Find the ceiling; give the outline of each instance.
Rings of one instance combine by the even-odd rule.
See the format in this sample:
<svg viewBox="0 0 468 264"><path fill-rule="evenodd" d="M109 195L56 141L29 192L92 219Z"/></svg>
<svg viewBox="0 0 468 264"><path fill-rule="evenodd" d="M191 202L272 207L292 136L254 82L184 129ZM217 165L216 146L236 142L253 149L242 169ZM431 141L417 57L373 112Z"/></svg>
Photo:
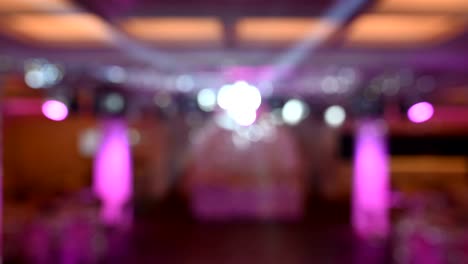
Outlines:
<svg viewBox="0 0 468 264"><path fill-rule="evenodd" d="M135 77L127 84L143 87L163 87L161 83L155 84L158 74L176 82L181 74L193 76L199 88L218 85L226 80L226 73L236 69L248 69L233 77L248 79L252 76L280 76L270 81L277 87L274 91L282 94L321 97L334 95L323 88L331 83L328 77L334 77L351 68L357 76L356 82L346 91L361 94L356 91L380 81L387 82L389 78L403 78L400 72L410 71L416 81L400 94L417 94L417 80L429 76L434 79L438 98L445 103L468 104L465 90L468 84L468 2L464 0L424 0L332 1L328 0L312 1L300 0L288 1L244 0L160 1L116 0L105 1L91 0L1 0L0 5L0 53L18 63L20 69L22 60L39 57L62 63L70 69L90 70L116 65L123 67ZM462 98L452 95L454 90L463 94Z"/></svg>

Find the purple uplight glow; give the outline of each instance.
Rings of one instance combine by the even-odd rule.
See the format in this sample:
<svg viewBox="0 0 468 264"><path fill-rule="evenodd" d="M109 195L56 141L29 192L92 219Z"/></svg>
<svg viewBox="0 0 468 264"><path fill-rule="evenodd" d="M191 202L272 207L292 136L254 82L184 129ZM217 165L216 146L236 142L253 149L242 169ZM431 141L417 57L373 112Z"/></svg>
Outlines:
<svg viewBox="0 0 468 264"><path fill-rule="evenodd" d="M387 150L384 124L380 121L366 121L361 124L357 132L355 142L353 190L353 210L352 217L353 227L356 233L363 238L380 237L388 236L389 228L388 210L389 204L389 181L388 154Z"/></svg>
<svg viewBox="0 0 468 264"><path fill-rule="evenodd" d="M125 120L113 119L115 120L108 120L103 122L101 132L102 130L100 145L95 157L93 190L102 201L102 205L101 216L104 222L108 224L120 224L125 220L124 213L124 205L130 198L132 194L132 176L129 140L127 134L127 126Z"/></svg>
<svg viewBox="0 0 468 264"><path fill-rule="evenodd" d="M68 109L66 105L62 102L57 100L46 100L42 105L42 113L49 119L55 121L61 121L65 119L68 115Z"/></svg>
<svg viewBox="0 0 468 264"><path fill-rule="evenodd" d="M430 103L426 102L420 102L415 104L409 108L407 113L408 117L412 122L416 123L420 123L424 122L428 120L432 117L434 113L434 109L432 105Z"/></svg>

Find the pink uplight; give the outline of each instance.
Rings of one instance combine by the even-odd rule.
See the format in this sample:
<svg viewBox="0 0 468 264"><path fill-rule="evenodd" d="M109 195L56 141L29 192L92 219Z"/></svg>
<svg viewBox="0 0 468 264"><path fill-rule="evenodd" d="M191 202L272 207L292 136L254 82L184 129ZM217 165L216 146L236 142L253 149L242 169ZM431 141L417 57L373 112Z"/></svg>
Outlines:
<svg viewBox="0 0 468 264"><path fill-rule="evenodd" d="M62 102L57 100L46 100L42 105L42 113L49 119L55 121L61 121L65 119L68 115L68 109L66 105Z"/></svg>
<svg viewBox="0 0 468 264"><path fill-rule="evenodd" d="M101 215L104 222L108 224L119 224L125 222L124 207L131 197L132 193L132 170L130 148L127 133L127 129L126 120L106 120L102 125L100 146L96 154L94 166L94 175L93 184L94 191L102 201L102 208Z"/></svg>
<svg viewBox="0 0 468 264"><path fill-rule="evenodd" d="M368 121L361 124L357 132L355 141L353 187L353 214L352 219L354 231L363 238L382 237L388 236L389 231L389 217L388 213L389 205L389 175L388 154L387 150L384 124L379 121Z"/></svg>
<svg viewBox="0 0 468 264"><path fill-rule="evenodd" d="M432 105L430 103L426 102L421 102L415 104L409 108L407 113L409 120L415 123L420 123L424 122L428 120L432 117L434 113L434 109Z"/></svg>

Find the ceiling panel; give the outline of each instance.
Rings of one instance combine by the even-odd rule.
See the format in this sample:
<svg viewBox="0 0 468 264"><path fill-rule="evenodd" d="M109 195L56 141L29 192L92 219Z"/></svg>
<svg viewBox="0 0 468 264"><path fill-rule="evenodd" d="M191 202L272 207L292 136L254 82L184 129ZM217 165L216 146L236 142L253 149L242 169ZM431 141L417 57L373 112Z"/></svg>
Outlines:
<svg viewBox="0 0 468 264"><path fill-rule="evenodd" d="M1 27L0 32L31 45L74 47L91 46L108 46L111 42L111 36L107 26L104 22L95 15L82 13L84 14L50 15L41 14L29 15L22 15L6 16L0 19L0 23Z"/></svg>
<svg viewBox="0 0 468 264"><path fill-rule="evenodd" d="M466 21L457 17L443 16L423 16L401 15L360 15L347 29L345 39L345 46L378 47L398 48L407 47L421 47L435 45L443 43L452 39L463 32L466 27Z"/></svg>
<svg viewBox="0 0 468 264"><path fill-rule="evenodd" d="M223 41L223 27L221 23L217 18L209 17L198 18L192 17L172 17L158 18L144 17L142 18L129 18L121 23L122 29L132 36L142 41L151 42L162 44L192 45L203 44L213 44L220 45Z"/></svg>
<svg viewBox="0 0 468 264"><path fill-rule="evenodd" d="M381 0L375 5L374 9L375 11L388 12L426 12L449 13L462 13L460 12L468 13L468 0Z"/></svg>
<svg viewBox="0 0 468 264"><path fill-rule="evenodd" d="M236 30L237 40L242 44L257 44L266 45L283 44L301 41L319 27L323 25L318 19L304 18L247 18L243 19L240 19L236 25Z"/></svg>
<svg viewBox="0 0 468 264"><path fill-rule="evenodd" d="M6 12L10 13L19 12L37 12L64 11L73 8L73 4L67 0L0 0L0 12Z"/></svg>

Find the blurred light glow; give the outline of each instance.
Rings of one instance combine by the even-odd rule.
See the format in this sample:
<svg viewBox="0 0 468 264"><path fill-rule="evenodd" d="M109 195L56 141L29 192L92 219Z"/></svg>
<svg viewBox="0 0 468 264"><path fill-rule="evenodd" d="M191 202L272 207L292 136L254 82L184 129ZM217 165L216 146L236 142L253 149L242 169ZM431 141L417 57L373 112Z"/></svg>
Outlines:
<svg viewBox="0 0 468 264"><path fill-rule="evenodd" d="M340 87L339 80L336 78L332 76L328 76L324 78L321 83L321 87L322 91L326 94L332 94L337 93L340 91Z"/></svg>
<svg viewBox="0 0 468 264"><path fill-rule="evenodd" d="M219 106L223 109L227 111L228 115L237 122L240 126L246 126L250 125L255 122L257 109L260 107L262 98L259 90L255 87L251 85L244 81L239 81L231 85L225 85L218 91L217 102Z"/></svg>
<svg viewBox="0 0 468 264"><path fill-rule="evenodd" d="M407 113L408 117L412 122L416 123L420 123L424 122L428 120L432 117L434 113L434 109L432 105L430 103L426 102L420 102L415 104L409 108Z"/></svg>
<svg viewBox="0 0 468 264"><path fill-rule="evenodd" d="M309 109L307 105L303 102L300 100L296 99L292 99L288 101L287 101L285 105L283 106L282 111L282 117L285 123L291 125L295 125L299 123L307 117L309 113Z"/></svg>
<svg viewBox="0 0 468 264"><path fill-rule="evenodd" d="M188 92L192 90L194 88L195 84L193 77L189 75L182 75L176 78L176 87L179 91L184 92Z"/></svg>
<svg viewBox="0 0 468 264"><path fill-rule="evenodd" d="M257 110L261 104L261 95L259 90L255 87L251 85L244 81L239 81L231 85L225 85L219 90L217 99L219 106L225 110L232 110L238 108L244 108L253 110Z"/></svg>
<svg viewBox="0 0 468 264"><path fill-rule="evenodd" d="M216 93L212 90L208 89L204 89L199 91L197 97L197 101L199 106L203 111L210 112L214 110L216 106L217 101L216 100Z"/></svg>
<svg viewBox="0 0 468 264"><path fill-rule="evenodd" d="M231 136L233 145L239 150L245 150L249 148L251 144L251 142L246 138L237 133L232 133L232 135Z"/></svg>
<svg viewBox="0 0 468 264"><path fill-rule="evenodd" d="M282 117L282 108L276 108L271 111L269 115L269 119L273 125L281 125L285 122L284 121Z"/></svg>
<svg viewBox="0 0 468 264"><path fill-rule="evenodd" d="M227 112L229 116L230 117L238 124L242 126L248 126L252 125L255 121L257 116L256 111L249 109L236 109L236 110Z"/></svg>
<svg viewBox="0 0 468 264"><path fill-rule="evenodd" d="M138 129L132 128L129 132L129 140L132 146L138 145L140 143L141 139L141 134Z"/></svg>
<svg viewBox="0 0 468 264"><path fill-rule="evenodd" d="M105 73L106 76L105 76L108 81L115 83L123 83L126 79L126 73L124 69L122 67L118 66L112 66L108 68Z"/></svg>
<svg viewBox="0 0 468 264"><path fill-rule="evenodd" d="M344 122L346 118L346 113L343 107L336 105L332 106L331 106L326 109L324 115L324 119L327 124L328 125L332 127L337 127L341 126Z"/></svg>
<svg viewBox="0 0 468 264"><path fill-rule="evenodd" d="M100 134L96 129L92 128L89 128L80 133L79 138L78 146L80 154L87 157L93 157L96 152L99 145L100 139Z"/></svg>
<svg viewBox="0 0 468 264"><path fill-rule="evenodd" d="M386 237L389 232L389 217L388 213L389 205L389 172L388 155L386 143L385 129L385 124L378 120L372 120L361 123L356 134L354 155L353 204L353 213L352 217L353 227L357 234L365 238Z"/></svg>
<svg viewBox="0 0 468 264"><path fill-rule="evenodd" d="M172 103L172 98L170 94L166 93L161 93L154 96L154 103L158 106L162 108L164 108L169 107Z"/></svg>
<svg viewBox="0 0 468 264"><path fill-rule="evenodd" d="M223 111L224 112L215 115L215 123L220 127L226 130L232 131L236 129L236 124L234 120L229 116L227 112Z"/></svg>
<svg viewBox="0 0 468 264"><path fill-rule="evenodd" d="M45 77L46 82L48 85L52 85L58 82L62 77L62 73L59 68L55 65L50 63L46 63L48 64L43 65L42 70Z"/></svg>
<svg viewBox="0 0 468 264"><path fill-rule="evenodd" d="M27 71L25 75L25 83L30 87L34 89L42 88L46 83L46 79L42 71L41 71L37 69L32 69L34 70Z"/></svg>
<svg viewBox="0 0 468 264"><path fill-rule="evenodd" d="M55 84L62 79L63 75L59 68L56 65L39 60L33 60L25 64L25 75L24 79L26 84L30 87L36 89L49 87Z"/></svg>
<svg viewBox="0 0 468 264"><path fill-rule="evenodd" d="M217 97L217 102L220 107L225 110L227 110L229 107L230 101L229 103L231 92L232 94L232 85L224 85L219 89Z"/></svg>
<svg viewBox="0 0 468 264"><path fill-rule="evenodd" d="M347 67L339 70L338 74L338 78L341 83L346 85L350 85L354 83L358 78L358 73L355 69L348 67Z"/></svg>
<svg viewBox="0 0 468 264"><path fill-rule="evenodd" d="M42 113L49 119L55 121L61 121L65 119L68 115L68 109L66 105L62 102L58 100L48 100L43 103L42 108Z"/></svg>
<svg viewBox="0 0 468 264"><path fill-rule="evenodd" d="M112 113L117 113L123 110L125 103L123 96L117 93L109 93L104 99L104 105L105 109Z"/></svg>
<svg viewBox="0 0 468 264"><path fill-rule="evenodd" d="M103 202L101 216L104 222L108 224L120 224L124 219L124 205L130 198L132 194L132 178L131 161L128 131L125 120L114 119L105 121L102 125L101 135L101 141L94 161L93 190Z"/></svg>

